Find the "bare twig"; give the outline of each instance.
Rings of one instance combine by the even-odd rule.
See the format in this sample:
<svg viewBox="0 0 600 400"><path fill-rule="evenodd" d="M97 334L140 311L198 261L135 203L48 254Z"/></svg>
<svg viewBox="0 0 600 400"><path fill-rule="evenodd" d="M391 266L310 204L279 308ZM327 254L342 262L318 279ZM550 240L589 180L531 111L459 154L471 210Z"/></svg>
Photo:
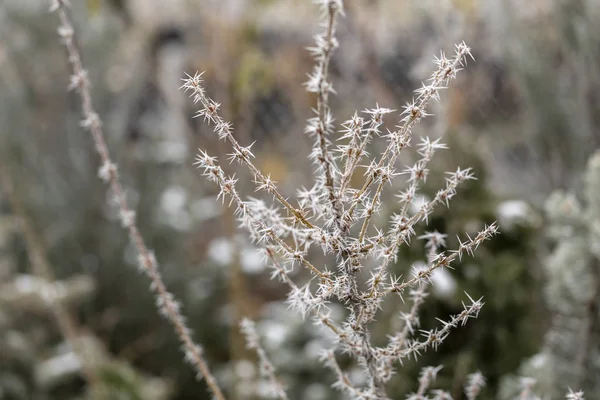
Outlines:
<svg viewBox="0 0 600 400"><path fill-rule="evenodd" d="M91 133L97 151L100 156L101 164L99 172L100 178L110 186L119 208L121 223L128 233L138 252L140 270L147 275L151 282L150 288L155 293L157 307L161 315L171 322L183 346L185 353L185 358L196 370L199 378L203 376L214 396L219 400L225 400L224 396L209 368L204 356L202 347L192 339L191 333L180 310L180 305L173 295L168 292L158 269L158 265L153 253L146 245L142 236L136 224L134 211L129 208L125 193L119 179L116 165L112 162L101 126L101 121L93 106L90 91L90 84L79 53L74 41L74 28L68 12L68 0L53 0L50 11L57 11L61 22L58 31L67 50L72 72L69 88L77 91L80 96L84 118L81 125Z"/></svg>

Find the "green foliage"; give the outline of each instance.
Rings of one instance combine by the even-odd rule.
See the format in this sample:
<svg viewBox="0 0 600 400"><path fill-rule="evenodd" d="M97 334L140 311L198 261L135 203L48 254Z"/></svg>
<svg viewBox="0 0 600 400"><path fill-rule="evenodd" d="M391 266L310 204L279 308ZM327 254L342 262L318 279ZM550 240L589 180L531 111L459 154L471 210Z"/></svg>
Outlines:
<svg viewBox="0 0 600 400"><path fill-rule="evenodd" d="M590 158L585 176L583 195L585 203L581 203L574 194L557 191L548 198L546 208L549 223L548 234L555 244L545 261L546 283L544 289L546 303L551 313L552 319L551 327L545 336L544 345L540 353L523 364L519 371L519 375L531 377L537 380L538 393L555 398L569 388L576 387L584 390L587 398L597 398L600 394L600 350L596 339L600 333L600 292L598 238L598 222L600 215L600 152ZM505 381L502 398L509 398L515 390L514 380L509 377Z"/></svg>

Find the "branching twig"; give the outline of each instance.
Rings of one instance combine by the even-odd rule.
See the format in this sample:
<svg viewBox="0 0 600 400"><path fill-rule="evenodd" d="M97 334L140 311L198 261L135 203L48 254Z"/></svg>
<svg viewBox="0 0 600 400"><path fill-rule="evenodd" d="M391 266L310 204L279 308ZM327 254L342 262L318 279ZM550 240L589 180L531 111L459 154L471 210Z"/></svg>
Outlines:
<svg viewBox="0 0 600 400"><path fill-rule="evenodd" d="M202 347L194 342L191 333L180 310L180 305L172 294L168 292L158 269L157 262L152 252L146 245L135 222L135 212L129 208L125 193L119 179L116 165L112 162L101 126L101 121L93 106L90 91L90 84L79 53L74 41L74 29L68 11L68 0L53 0L50 10L58 13L61 22L58 31L67 50L68 56L72 71L69 88L77 91L80 96L84 118L81 125L91 133L97 151L100 156L101 164L99 175L103 181L109 184L119 208L121 223L128 233L138 252L140 270L147 275L151 282L150 288L155 293L157 307L160 313L172 323L185 351L185 358L196 370L199 378L204 377L214 396L219 400L225 400L224 396L209 368L204 358Z"/></svg>

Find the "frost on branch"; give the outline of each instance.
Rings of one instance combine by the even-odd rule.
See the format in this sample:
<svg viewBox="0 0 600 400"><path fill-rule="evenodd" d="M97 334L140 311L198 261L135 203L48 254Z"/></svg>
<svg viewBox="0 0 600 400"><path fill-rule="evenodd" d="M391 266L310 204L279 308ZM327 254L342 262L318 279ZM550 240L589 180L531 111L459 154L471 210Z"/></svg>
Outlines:
<svg viewBox="0 0 600 400"><path fill-rule="evenodd" d="M233 135L233 126L221 117L218 103L208 96L203 86L201 74L188 75L181 86L200 107L196 115L212 126L218 139L226 140L230 144L229 159L248 169L257 193L270 201L242 196L237 178L227 176L215 158L201 150L195 162L206 178L219 186L218 199L234 207L237 217L256 245L260 247L272 269L272 277L289 287L288 304L304 318L310 318L334 338L335 347L323 353L322 361L332 372L334 379L333 387L356 399L386 399L386 385L404 360L417 358L425 351L437 349L454 329L477 317L484 303L482 299L465 294L462 311L437 321L437 327L422 331L419 311L428 294L435 270L452 269L463 257L472 256L480 245L498 232L496 223L484 226L478 233L461 237L456 248L446 249L446 235L433 230L415 238L416 232L429 223L431 214L438 208L447 208L462 184L476 178L470 168L458 168L445 176L445 184L434 197L415 206L415 202L430 173L429 164L437 152L448 148L440 139L420 138L413 144L413 129L418 122L432 114L427 109L432 100L440 101L440 93L466 64L471 50L463 43L457 44L450 58L443 53L434 58L434 69L428 81L415 91L415 97L404 106L395 128L384 133L383 124L396 111L377 105L355 114L341 124L337 148L331 147L337 126L327 100L334 89L328 71L331 56L338 43L335 37L337 18L343 14L343 3L338 0L319 0L324 32L316 37L316 45L309 50L315 59L315 67L306 85L307 90L316 95L315 115L308 121L306 132L314 141L313 151L308 156L316 166L313 186L299 190L297 201L284 196L277 183L255 165L250 145L241 145ZM375 346L371 339L371 328L386 299L393 305L408 299L412 305L409 312L400 314L404 324L400 331L391 334L385 346ZM401 276L391 276L390 269L396 263L399 249L414 239L425 240L428 254L423 267ZM383 208L384 193L397 188L399 178L404 178L404 187L398 194L399 208L385 224L373 217L388 210ZM252 323L247 319L242 325L250 347L257 351L262 369L270 373L274 370L261 348ZM348 354L359 368L364 379L357 382L341 368L337 359L340 354ZM314 265L308 257L314 245L333 261L333 266ZM417 159L412 165L398 166L400 153L412 145L416 148ZM299 267L309 270L312 278L309 282L296 283L290 273ZM420 391L425 391L437 374L438 368L423 371ZM468 395L474 399L485 381L471 378ZM333 317L332 303L345 305L346 315ZM371 153L373 141L383 140L383 151ZM354 186L360 171L363 176L363 185ZM446 392L436 391L435 398L447 398Z"/></svg>

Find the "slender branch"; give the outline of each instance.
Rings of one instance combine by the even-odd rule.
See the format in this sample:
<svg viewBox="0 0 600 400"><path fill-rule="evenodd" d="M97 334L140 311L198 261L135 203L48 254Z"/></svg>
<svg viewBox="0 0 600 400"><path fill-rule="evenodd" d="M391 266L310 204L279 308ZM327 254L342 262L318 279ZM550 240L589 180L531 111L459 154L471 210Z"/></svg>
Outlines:
<svg viewBox="0 0 600 400"><path fill-rule="evenodd" d="M328 78L331 56L338 43L334 36L335 32L335 24L337 15L343 13L343 5L342 0L319 0L325 19L325 33L316 37L316 46L309 49L315 58L317 63L306 85L308 91L316 93L317 99L316 117L309 120L305 131L310 134L316 136L316 141L313 156L323 173L324 180L323 184L327 191L328 200L335 224L342 232L347 232L349 225L343 221L343 207L335 188L335 165L328 148L329 142L327 136L332 129L333 118L330 111L328 95L333 88Z"/></svg>
<svg viewBox="0 0 600 400"><path fill-rule="evenodd" d="M203 348L192 340L190 329L186 325L185 319L180 312L180 306L172 294L168 292L158 269L157 262L152 252L147 246L135 222L135 213L129 208L125 193L119 179L116 165L112 162L101 125L101 121L93 106L90 90L90 84L78 50L74 42L74 28L67 9L68 5L68 0L54 0L51 7L51 11L57 11L61 22L58 31L67 50L69 60L72 70L71 80L69 88L77 91L80 97L84 119L81 125L90 132L101 161L101 166L99 172L100 177L109 184L119 208L122 225L127 231L139 254L139 268L151 281L150 287L157 297L156 304L160 314L170 321L183 346L185 353L185 359L194 367L199 377L204 377L210 390L217 400L225 400L224 396L209 368L203 356Z"/></svg>
<svg viewBox="0 0 600 400"><path fill-rule="evenodd" d="M438 68L432 75L430 79L431 83L417 90L418 97L416 101L407 104L404 108L402 123L397 130L389 134L390 139L387 147L373 171L379 171L387 165L387 170L392 169L401 150L410 145L413 126L423 118L429 115L426 111L426 109L431 100L439 100L439 90L443 88L443 84L447 83L451 79L455 78L456 74L464 64L467 56L471 56L470 49L466 44L462 43L456 46L456 52L454 58L450 60L446 58L443 53L440 57L435 59ZM351 217L358 203L370 186L377 179L377 174L371 173L368 177L363 186L354 196L354 201L348 213Z"/></svg>
<svg viewBox="0 0 600 400"><path fill-rule="evenodd" d="M224 120L218 113L220 105L206 95L203 87L201 78L202 74L197 73L193 76L189 75L183 79L184 83L180 88L187 92L191 92L190 96L193 100L193 102L202 104L203 108L197 112L197 116L202 116L204 120L213 123L215 127L215 131L219 137L228 140L233 147L234 153L230 155L231 161L236 160L246 165L252 174L259 189L266 191L274 196L278 201L282 205L302 224L311 229L317 229L306 217L305 213L301 210L294 208L277 189L275 182L265 175L252 163L251 159L253 155L249 148L252 146L242 147L234 137L232 124Z"/></svg>
<svg viewBox="0 0 600 400"><path fill-rule="evenodd" d="M289 400L283 385L280 381L276 374L275 368L263 347L261 346L258 333L254 321L244 317L240 323L240 327L246 339L247 347L256 351L259 361L259 365L262 376L263 375L269 380L272 387L273 395L281 400Z"/></svg>
<svg viewBox="0 0 600 400"><path fill-rule="evenodd" d="M195 165L204 169L204 175L219 185L221 189L221 196L229 195L236 207L236 211L244 222L249 231L259 233L260 241L271 241L276 244L278 249L288 256L292 261L298 261L304 265L323 281L329 281L330 279L327 275L317 269L313 264L308 261L302 253L293 249L283 240L277 235L274 228L268 226L253 214L247 203L243 201L236 188L236 179L226 177L225 173L220 166L216 164L216 158L209 156L205 151L197 155Z"/></svg>

